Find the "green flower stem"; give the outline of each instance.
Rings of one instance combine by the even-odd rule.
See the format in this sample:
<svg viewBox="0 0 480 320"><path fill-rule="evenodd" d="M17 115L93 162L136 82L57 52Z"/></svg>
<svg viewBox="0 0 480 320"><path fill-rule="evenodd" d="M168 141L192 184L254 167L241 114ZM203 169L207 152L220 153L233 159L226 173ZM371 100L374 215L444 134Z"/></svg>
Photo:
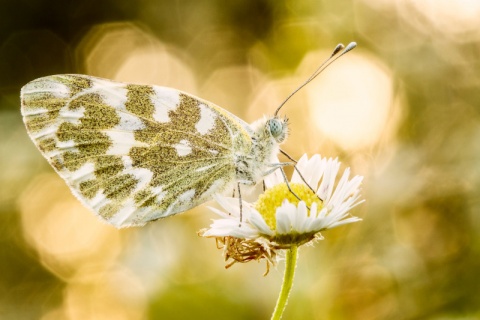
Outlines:
<svg viewBox="0 0 480 320"><path fill-rule="evenodd" d="M298 254L298 247L294 245L291 248L287 250L286 259L285 272L281 289L274 311L272 315L271 320L280 320L286 307L291 289L292 288L295 271Z"/></svg>

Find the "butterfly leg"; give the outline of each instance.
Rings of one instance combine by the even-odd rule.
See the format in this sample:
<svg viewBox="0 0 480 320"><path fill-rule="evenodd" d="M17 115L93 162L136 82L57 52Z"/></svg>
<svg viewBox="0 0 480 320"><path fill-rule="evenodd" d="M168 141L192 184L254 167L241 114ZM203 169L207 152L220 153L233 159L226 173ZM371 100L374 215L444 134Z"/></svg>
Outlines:
<svg viewBox="0 0 480 320"><path fill-rule="evenodd" d="M308 184L298 168L294 165L293 167L294 169L299 175L301 179L312 192L316 195L319 200L323 202L324 200L320 198L321 197L317 195L319 194L316 194L315 190Z"/></svg>
<svg viewBox="0 0 480 320"><path fill-rule="evenodd" d="M279 151L291 161L295 164L297 163L297 161L287 153L281 149Z"/></svg>
<svg viewBox="0 0 480 320"><path fill-rule="evenodd" d="M275 163L268 165L272 167L274 167L263 173L263 176L267 176L275 171L280 168L282 168L286 166L294 166L294 164L292 163L286 162L282 162L284 163Z"/></svg>
<svg viewBox="0 0 480 320"><path fill-rule="evenodd" d="M287 186L287 187L291 194L297 198L297 200L302 201L302 200L291 188L286 175L284 170L283 167L280 167L281 172ZM309 211L310 209L310 207L308 206L306 206Z"/></svg>
<svg viewBox="0 0 480 320"><path fill-rule="evenodd" d="M321 201L323 202L324 200L319 197L321 196L318 196L313 188L307 183L305 178L303 176L300 171L297 167L296 165L297 161L295 160L283 150L280 150L281 153L294 163L293 165L292 165L295 171L297 172L301 179L314 194L316 194L317 198Z"/></svg>
<svg viewBox="0 0 480 320"><path fill-rule="evenodd" d="M319 200L323 202L323 200L318 196L313 188L308 184L303 176L300 172L298 168L293 163L285 162L286 163L271 164L276 167L267 171L265 174L265 176L273 172L278 169L280 169L281 173L289 191L300 201L302 201L302 200L291 188L288 179L284 170L283 167L288 166L293 166L294 168L297 172L302 180L305 184L316 196ZM308 206L306 207L310 210Z"/></svg>
<svg viewBox="0 0 480 320"><path fill-rule="evenodd" d="M280 169L281 173L289 191L300 201L302 201L302 200L291 188L288 179L284 170L283 167L288 166L293 166L295 169L295 164L293 163L286 162L282 163L270 164L275 168L273 168L269 170L264 173L264 177L274 172L275 170ZM306 207L310 210L309 206ZM305 181L304 182L308 185ZM313 190L312 191L315 193Z"/></svg>
<svg viewBox="0 0 480 320"><path fill-rule="evenodd" d="M243 207L241 194L240 187L240 182L237 183L237 184L239 199L240 218L239 228L240 227L241 227L242 220L243 216L242 215L242 211Z"/></svg>

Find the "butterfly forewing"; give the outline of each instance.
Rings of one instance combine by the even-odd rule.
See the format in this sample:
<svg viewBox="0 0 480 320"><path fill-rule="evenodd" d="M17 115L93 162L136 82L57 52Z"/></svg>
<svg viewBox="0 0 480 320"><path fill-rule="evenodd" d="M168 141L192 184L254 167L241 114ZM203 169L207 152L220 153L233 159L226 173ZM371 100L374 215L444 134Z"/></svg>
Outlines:
<svg viewBox="0 0 480 320"><path fill-rule="evenodd" d="M248 125L236 117L211 103L171 88L143 85L125 84L82 75L56 75L35 80L22 87L22 114L30 136L47 160L66 181L76 196L88 207L105 220L118 227L144 224L149 221L187 210L208 200L213 193L222 191L235 182L235 154L248 154L252 144Z"/></svg>

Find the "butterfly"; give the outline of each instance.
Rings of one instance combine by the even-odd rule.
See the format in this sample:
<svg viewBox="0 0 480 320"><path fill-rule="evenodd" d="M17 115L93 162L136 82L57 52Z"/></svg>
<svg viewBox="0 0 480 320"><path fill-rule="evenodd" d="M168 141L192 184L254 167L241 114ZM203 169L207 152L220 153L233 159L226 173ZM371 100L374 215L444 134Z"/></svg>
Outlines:
<svg viewBox="0 0 480 320"><path fill-rule="evenodd" d="M116 227L140 226L154 220L176 214L197 206L211 199L213 195L245 185L255 185L267 175L285 165L277 160L280 144L286 140L288 133L287 119L278 116L281 105L272 117L260 119L249 124L217 105L176 89L150 85L127 84L85 75L67 74L48 76L31 81L21 89L21 112L30 138L59 175L64 179L75 196L87 207L103 220ZM308 83L320 72L320 68L304 83ZM333 56L342 49L343 45L331 55Z"/></svg>

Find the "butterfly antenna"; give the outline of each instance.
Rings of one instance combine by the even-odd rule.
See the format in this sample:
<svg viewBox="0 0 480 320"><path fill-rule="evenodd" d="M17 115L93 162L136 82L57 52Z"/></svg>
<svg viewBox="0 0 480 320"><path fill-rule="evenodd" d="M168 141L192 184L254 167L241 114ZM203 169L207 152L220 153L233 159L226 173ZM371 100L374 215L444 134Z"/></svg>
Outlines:
<svg viewBox="0 0 480 320"><path fill-rule="evenodd" d="M321 73L331 64L339 58L348 52L352 50L357 46L356 42L350 42L346 47L341 43L336 46L329 58L326 59L313 73L309 78L289 95L280 105L275 111L274 116L276 116L281 108L285 105L287 101L301 89L317 77Z"/></svg>

